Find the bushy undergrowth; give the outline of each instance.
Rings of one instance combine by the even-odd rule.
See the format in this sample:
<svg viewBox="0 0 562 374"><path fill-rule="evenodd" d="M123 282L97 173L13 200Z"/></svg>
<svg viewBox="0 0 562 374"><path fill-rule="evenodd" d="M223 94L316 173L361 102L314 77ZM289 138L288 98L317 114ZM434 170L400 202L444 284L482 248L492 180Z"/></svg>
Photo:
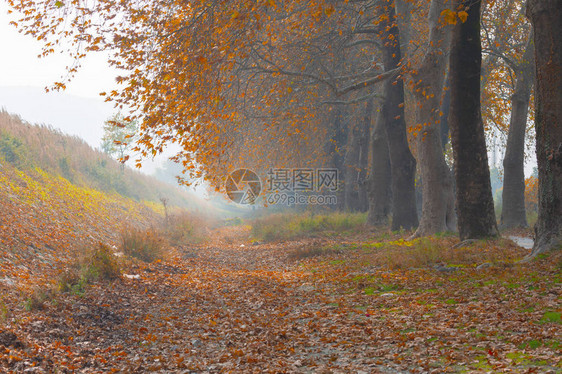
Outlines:
<svg viewBox="0 0 562 374"><path fill-rule="evenodd" d="M82 294L86 285L93 282L100 281L113 281L119 278L121 274L121 265L119 260L108 246L100 243L97 247L87 252L59 276L56 286L56 290L60 292L71 292L77 294Z"/></svg>
<svg viewBox="0 0 562 374"><path fill-rule="evenodd" d="M208 238L207 229L210 224L210 222L208 218L201 215L197 215L188 212L184 212L172 215L168 219L167 226L163 233L171 246L180 246L192 244L198 244L207 240Z"/></svg>
<svg viewBox="0 0 562 374"><path fill-rule="evenodd" d="M251 223L253 236L261 240L268 241L287 240L324 232L332 232L341 233L359 228L364 226L366 221L366 214L362 213L338 213L320 214L314 214L306 213L302 214L292 213L285 213L273 214L260 218L256 219Z"/></svg>
<svg viewBox="0 0 562 374"><path fill-rule="evenodd" d="M109 247L103 244L99 244L99 246L94 250L91 253L87 258L83 265L84 276L89 280L114 280L120 277L121 271L117 258Z"/></svg>
<svg viewBox="0 0 562 374"><path fill-rule="evenodd" d="M153 229L145 230L134 228L129 228L121 232L121 250L125 255L139 259L145 262L153 262L163 258L165 253L166 244L160 233Z"/></svg>
<svg viewBox="0 0 562 374"><path fill-rule="evenodd" d="M122 265L111 249L106 245L100 243L91 250L84 251L81 256L77 258L75 262L69 264L68 268L60 274L53 284L47 287L35 287L27 299L24 304L25 309L30 311L44 308L45 303L55 298L57 294L64 293L70 293L80 296L84 294L87 285L95 282L104 281L113 281L120 278Z"/></svg>

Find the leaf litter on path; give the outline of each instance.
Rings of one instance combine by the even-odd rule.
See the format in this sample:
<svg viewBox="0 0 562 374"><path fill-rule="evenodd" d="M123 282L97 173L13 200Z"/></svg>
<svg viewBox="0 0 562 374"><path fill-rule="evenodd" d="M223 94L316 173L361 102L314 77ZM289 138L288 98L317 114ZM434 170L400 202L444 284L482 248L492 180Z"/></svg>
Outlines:
<svg viewBox="0 0 562 374"><path fill-rule="evenodd" d="M20 345L0 345L0 371L63 372L98 373L112 372L131 373L157 372L170 373L353 373L498 372L560 372L561 326L555 317L560 311L560 270L549 261L479 270L465 264L453 272L439 272L430 266L407 269L392 269L371 261L381 248L365 251L365 242L352 243L337 251L325 251L310 257L299 258L293 254L319 244L309 239L284 243L241 246L241 236L229 243L214 243L189 250L198 256L186 256L180 252L167 261L138 268L116 283L92 285L83 296L61 295L44 310L23 313L18 323L12 323L4 333L16 338ZM323 240L322 246L339 246L335 241Z"/></svg>

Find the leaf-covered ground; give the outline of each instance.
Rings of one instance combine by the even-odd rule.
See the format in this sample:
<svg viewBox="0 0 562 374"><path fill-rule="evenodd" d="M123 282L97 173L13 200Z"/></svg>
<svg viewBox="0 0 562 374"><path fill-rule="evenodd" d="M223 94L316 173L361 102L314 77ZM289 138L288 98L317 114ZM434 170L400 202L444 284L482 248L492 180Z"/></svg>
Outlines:
<svg viewBox="0 0 562 374"><path fill-rule="evenodd" d="M560 253L526 264L514 263L527 252L506 240L473 243L451 249L458 241L451 237L427 239L411 242L398 235L365 234L343 239L310 239L273 244L252 244L242 226L217 230L213 242L197 247L176 249L168 260L148 265L133 262L120 280L110 284L100 283L87 288L84 295L60 294L41 310L26 312L16 305L4 306L7 316L0 334L0 372L21 372L141 373L153 371L167 373L325 373L562 372L561 276ZM447 250L447 262L435 262L435 252Z"/></svg>

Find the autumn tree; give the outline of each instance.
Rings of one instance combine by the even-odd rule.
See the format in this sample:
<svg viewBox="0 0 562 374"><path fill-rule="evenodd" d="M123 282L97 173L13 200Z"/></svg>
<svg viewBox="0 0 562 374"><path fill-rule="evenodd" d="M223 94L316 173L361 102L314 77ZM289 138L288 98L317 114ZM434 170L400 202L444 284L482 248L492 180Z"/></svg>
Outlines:
<svg viewBox="0 0 562 374"><path fill-rule="evenodd" d="M527 227L524 196L524 172L525 150L529 120L533 115L531 103L532 88L534 80L533 68L534 66L532 40L529 23L524 14L526 1L518 0L511 0L500 2L488 2L482 13L482 40L484 57L482 72L482 103L485 128L489 136L494 137L499 135L507 138L503 163L504 179L502 195L501 227L506 228L517 226Z"/></svg>
<svg viewBox="0 0 562 374"><path fill-rule="evenodd" d="M448 64L447 58L449 50L452 23L457 23L458 14L450 9L451 3L446 0L432 0L428 17L429 33L425 53L419 66L413 75L414 85L414 95L416 99L417 147L421 175L423 196L422 218L416 235L420 236L434 234L440 232L456 230L456 215L454 207L454 201L453 178L444 157L441 135L441 107ZM460 13L460 18L464 19L465 13Z"/></svg>
<svg viewBox="0 0 562 374"><path fill-rule="evenodd" d="M414 185L416 162L410 151L407 139L404 106L404 82L402 77L398 76L384 82L384 101L381 109L383 122L389 147L392 181L391 185L393 201L392 211L393 215L391 228L395 230L402 228L409 230L417 227L418 223ZM386 72L400 69L402 58L398 25L395 23L396 9L393 1L382 1L383 14L380 34L382 45L383 64Z"/></svg>
<svg viewBox="0 0 562 374"><path fill-rule="evenodd" d="M503 162L504 170L504 179L502 201L501 226L505 228L518 226L523 227L527 226L525 202L524 149L528 115L532 88L534 80L533 69L534 65L533 50L533 37L530 33L525 51L520 62L514 65L515 79L515 86L512 98L512 104L506 151Z"/></svg>
<svg viewBox="0 0 562 374"><path fill-rule="evenodd" d="M533 250L533 255L554 249L560 249L562 241L562 92L562 2L555 0L528 0L527 14L533 25L536 67L536 149L539 179L539 208L538 219L535 229L535 242Z"/></svg>
<svg viewBox="0 0 562 374"><path fill-rule="evenodd" d="M379 111L377 114L376 122L371 134L371 165L368 186L369 209L368 211L367 224L373 226L387 225L392 208L391 173L391 169L388 143L384 126L384 121L383 114Z"/></svg>
<svg viewBox="0 0 562 374"><path fill-rule="evenodd" d="M459 235L461 239L488 237L498 234L491 188L486 145L480 105L480 79L482 55L481 51L480 18L481 0L462 0L458 2L459 10L467 13L465 22L457 22L453 29L450 60L451 105L449 123L451 131L451 139L453 148L456 185L456 199Z"/></svg>
<svg viewBox="0 0 562 374"><path fill-rule="evenodd" d="M138 128L136 121L125 121L123 115L118 112L104 123L103 128L104 133L102 138L101 147L102 151L124 162L129 151L131 151L134 146L134 138Z"/></svg>

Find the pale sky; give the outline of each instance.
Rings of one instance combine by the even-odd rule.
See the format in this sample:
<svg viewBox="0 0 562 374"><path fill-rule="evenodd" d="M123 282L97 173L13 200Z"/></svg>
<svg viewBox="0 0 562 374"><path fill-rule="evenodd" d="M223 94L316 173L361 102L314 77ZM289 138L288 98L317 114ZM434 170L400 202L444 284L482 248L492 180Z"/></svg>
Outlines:
<svg viewBox="0 0 562 374"><path fill-rule="evenodd" d="M99 93L116 88L115 77L119 74L107 64L107 55L102 53L90 54L82 61L82 66L72 81L68 83L65 91L47 93L43 90L66 75L66 68L72 61L67 55L56 53L44 58L37 58L41 51L41 43L29 36L18 33L15 27L8 24L17 18L8 14L8 5L0 0L0 49L3 53L0 63L0 108L4 108L11 113L17 114L30 123L50 124L68 134L80 136L93 147L99 147L103 133L102 124L116 112L111 103L106 103ZM147 160L143 165L142 172L151 173L157 165Z"/></svg>
<svg viewBox="0 0 562 374"><path fill-rule="evenodd" d="M41 44L31 37L18 33L14 26L9 25L10 21L15 20L13 16L7 14L8 6L0 0L0 49L4 55L0 62L0 86L23 86L44 88L59 80L65 73L65 67L73 61L68 56L56 53L45 58L36 58L41 51ZM106 55L100 54L91 54L84 60L82 68L66 89L66 94L99 99L99 93L114 88L115 84L116 71L110 68L106 62Z"/></svg>

